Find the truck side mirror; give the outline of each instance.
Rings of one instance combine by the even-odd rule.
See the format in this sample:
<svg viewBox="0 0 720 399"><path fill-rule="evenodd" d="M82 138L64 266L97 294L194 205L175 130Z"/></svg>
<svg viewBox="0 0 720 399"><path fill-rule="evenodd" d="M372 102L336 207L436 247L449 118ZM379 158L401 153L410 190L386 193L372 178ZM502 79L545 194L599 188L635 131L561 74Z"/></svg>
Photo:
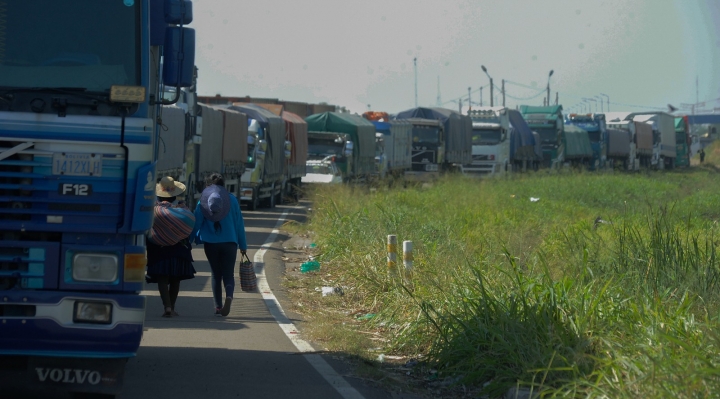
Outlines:
<svg viewBox="0 0 720 399"><path fill-rule="evenodd" d="M164 18L166 23L171 24L179 24L186 25L191 23L193 19L192 6L192 2L188 0L164 0Z"/></svg>
<svg viewBox="0 0 720 399"><path fill-rule="evenodd" d="M163 84L176 87L191 87L193 83L195 56L195 29L172 26L166 28L165 43L163 50Z"/></svg>
<svg viewBox="0 0 720 399"><path fill-rule="evenodd" d="M292 154L292 143L289 141L285 141L284 153L286 159L290 159Z"/></svg>
<svg viewBox="0 0 720 399"><path fill-rule="evenodd" d="M345 145L343 153L345 157L351 157L353 153L354 145L352 141L347 141Z"/></svg>

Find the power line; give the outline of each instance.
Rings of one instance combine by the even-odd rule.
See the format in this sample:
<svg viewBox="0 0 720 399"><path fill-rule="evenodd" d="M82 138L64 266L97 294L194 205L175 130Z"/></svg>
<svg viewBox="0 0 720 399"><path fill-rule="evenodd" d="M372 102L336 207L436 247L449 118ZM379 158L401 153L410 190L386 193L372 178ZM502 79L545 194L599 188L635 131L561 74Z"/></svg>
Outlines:
<svg viewBox="0 0 720 399"><path fill-rule="evenodd" d="M509 98L518 101L522 101L534 99L540 96L545 94L545 89L542 89L535 94L535 95L528 97L515 97L506 93L504 94Z"/></svg>
<svg viewBox="0 0 720 399"><path fill-rule="evenodd" d="M441 104L444 105L450 103L457 103L459 100L467 98L467 95L463 95L444 102ZM485 88L489 87L489 84L482 86L479 88L473 91L470 92L472 93L479 93L481 88Z"/></svg>
<svg viewBox="0 0 720 399"><path fill-rule="evenodd" d="M610 104L629 107L637 108L652 109L663 110L667 110L667 107L651 106L645 105L629 104L625 103L613 102L611 100ZM587 97L573 96L575 95L565 94L563 96L579 99L581 100Z"/></svg>

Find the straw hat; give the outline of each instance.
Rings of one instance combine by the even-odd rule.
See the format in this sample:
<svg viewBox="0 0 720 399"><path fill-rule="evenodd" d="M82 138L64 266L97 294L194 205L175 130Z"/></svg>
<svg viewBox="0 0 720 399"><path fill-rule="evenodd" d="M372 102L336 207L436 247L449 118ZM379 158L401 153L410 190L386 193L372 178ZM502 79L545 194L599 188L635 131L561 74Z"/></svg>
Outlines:
<svg viewBox="0 0 720 399"><path fill-rule="evenodd" d="M182 183L175 181L171 176L164 176L156 186L156 196L166 198L175 197L185 192L186 186Z"/></svg>

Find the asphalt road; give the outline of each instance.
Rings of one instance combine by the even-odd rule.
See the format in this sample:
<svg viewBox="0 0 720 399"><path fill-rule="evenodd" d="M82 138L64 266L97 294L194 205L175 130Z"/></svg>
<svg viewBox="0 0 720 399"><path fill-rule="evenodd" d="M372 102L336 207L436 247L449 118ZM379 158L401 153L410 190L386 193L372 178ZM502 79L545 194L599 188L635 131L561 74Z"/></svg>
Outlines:
<svg viewBox="0 0 720 399"><path fill-rule="evenodd" d="M290 338L296 333L286 334L277 322L277 304L284 301L280 284L284 268L282 243L289 238L281 232L272 233L277 227L279 217L303 221L306 208L299 206L279 206L274 209L255 212L243 210L249 246L248 256L252 259L265 261L261 266L270 289L262 293L245 293L237 289L230 314L224 318L214 316L209 267L201 246L192 250L197 272L196 278L182 282L176 307L179 317L161 318L163 308L155 285L148 285L143 293L148 296L145 330L137 357L129 361L126 368L125 385L119 399L154 398L192 399L199 398L390 398L394 396L347 374L347 366L333 357L314 354L302 354ZM288 314L284 327L293 331L293 315ZM254 257L259 250L262 260ZM278 302L270 300L274 296L278 298ZM304 347L305 352L313 348ZM275 239L266 243L269 237Z"/></svg>

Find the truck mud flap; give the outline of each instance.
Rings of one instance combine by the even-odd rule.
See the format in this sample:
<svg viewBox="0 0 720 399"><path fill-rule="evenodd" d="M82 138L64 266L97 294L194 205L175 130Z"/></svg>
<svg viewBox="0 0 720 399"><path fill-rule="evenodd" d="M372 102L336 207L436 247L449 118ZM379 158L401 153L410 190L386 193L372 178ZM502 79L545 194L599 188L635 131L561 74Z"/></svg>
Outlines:
<svg viewBox="0 0 720 399"><path fill-rule="evenodd" d="M2 356L0 360L0 386L6 387L12 392L48 392L58 391L95 393L113 395L118 394L122 388L125 368L127 358L110 359L94 358L67 358L23 356Z"/></svg>

